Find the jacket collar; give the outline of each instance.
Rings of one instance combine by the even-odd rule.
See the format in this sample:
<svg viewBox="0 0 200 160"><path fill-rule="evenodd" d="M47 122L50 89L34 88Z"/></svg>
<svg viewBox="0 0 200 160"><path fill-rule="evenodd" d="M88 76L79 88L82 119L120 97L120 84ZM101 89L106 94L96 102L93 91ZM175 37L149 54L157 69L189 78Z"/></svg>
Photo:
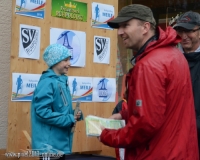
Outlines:
<svg viewBox="0 0 200 160"><path fill-rule="evenodd" d="M145 43L136 54L136 55L132 57L131 62L132 65L135 65L136 63L136 58L143 53L145 49L149 43L155 40L157 40L157 34L153 36L145 42Z"/></svg>

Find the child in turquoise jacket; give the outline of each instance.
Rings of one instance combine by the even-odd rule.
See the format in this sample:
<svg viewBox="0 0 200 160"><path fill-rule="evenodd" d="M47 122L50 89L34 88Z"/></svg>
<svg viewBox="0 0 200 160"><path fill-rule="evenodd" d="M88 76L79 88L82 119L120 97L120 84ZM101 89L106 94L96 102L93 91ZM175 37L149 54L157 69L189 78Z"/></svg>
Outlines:
<svg viewBox="0 0 200 160"><path fill-rule="evenodd" d="M31 113L32 135L32 150L39 151L41 158L50 157L54 160L56 156L61 156L60 160L65 158L64 154L70 154L72 147L73 133L71 130L77 120L80 120L82 116L81 112L74 116L74 112L72 106L72 101L70 92L68 84L68 78L66 75L70 66L70 54L67 48L59 44L54 44L47 47L43 54L43 58L49 68L43 72L33 96L31 107Z"/></svg>

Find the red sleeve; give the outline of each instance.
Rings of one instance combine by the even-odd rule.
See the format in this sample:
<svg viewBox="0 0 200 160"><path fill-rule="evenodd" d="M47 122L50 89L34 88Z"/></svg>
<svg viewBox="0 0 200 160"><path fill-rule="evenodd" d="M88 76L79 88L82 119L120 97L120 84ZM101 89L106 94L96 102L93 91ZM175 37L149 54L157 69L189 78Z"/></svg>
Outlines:
<svg viewBox="0 0 200 160"><path fill-rule="evenodd" d="M125 127L118 130L104 129L100 137L102 142L107 145L113 147L120 147L124 148L137 146L149 140L162 125L164 121L165 117L166 104L165 100L166 96L165 91L165 83L166 79L164 73L164 67L157 65L155 68L151 66L141 64L139 68L135 66L132 74L136 76L130 80L129 84L128 111L129 116L127 125ZM125 110L121 112L122 117L128 116Z"/></svg>
<svg viewBox="0 0 200 160"><path fill-rule="evenodd" d="M118 113L120 113L122 117L122 119L124 119L127 124L128 120L128 109L124 110L122 110Z"/></svg>
<svg viewBox="0 0 200 160"><path fill-rule="evenodd" d="M127 110L128 108L128 106L126 102L124 101L122 104L122 110Z"/></svg>
<svg viewBox="0 0 200 160"><path fill-rule="evenodd" d="M120 113L122 117L122 119L124 119L127 124L128 120L128 106L126 102L123 102L122 105L122 111L121 109Z"/></svg>

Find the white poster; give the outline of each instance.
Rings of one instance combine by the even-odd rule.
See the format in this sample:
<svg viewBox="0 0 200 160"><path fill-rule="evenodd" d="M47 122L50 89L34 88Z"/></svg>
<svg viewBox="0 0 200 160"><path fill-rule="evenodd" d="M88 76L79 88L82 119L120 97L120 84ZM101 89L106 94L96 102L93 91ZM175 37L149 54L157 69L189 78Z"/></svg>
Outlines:
<svg viewBox="0 0 200 160"><path fill-rule="evenodd" d="M32 74L16 73L12 73L12 92L11 101L31 101L32 99L33 93L36 87L41 76L41 74Z"/></svg>
<svg viewBox="0 0 200 160"><path fill-rule="evenodd" d="M39 59L40 55L40 45L41 29L40 27L32 26L21 24L20 25L20 32L19 38L20 36L19 47L19 57L23 58L38 59Z"/></svg>
<svg viewBox="0 0 200 160"><path fill-rule="evenodd" d="M109 64L110 58L110 38L106 37L94 36L94 57L93 61L97 63L102 63Z"/></svg>
<svg viewBox="0 0 200 160"><path fill-rule="evenodd" d="M115 102L116 86L116 79L114 78L93 78L93 102Z"/></svg>
<svg viewBox="0 0 200 160"><path fill-rule="evenodd" d="M15 11L15 13L20 15L33 17L35 18L39 18L43 19L44 18L45 10L46 0L16 0Z"/></svg>
<svg viewBox="0 0 200 160"><path fill-rule="evenodd" d="M70 30L55 28L51 28L50 31L50 44L58 43L61 44L67 48L68 48L71 53L72 56L70 60L71 64L71 66L82 67L86 66L85 65L86 53L86 34L85 32Z"/></svg>
<svg viewBox="0 0 200 160"><path fill-rule="evenodd" d="M67 77L69 78L69 86L72 98L73 103L74 102L76 101L87 102L92 102L92 93L93 89L92 86L93 88L92 81L92 77L84 77L72 76Z"/></svg>
<svg viewBox="0 0 200 160"><path fill-rule="evenodd" d="M92 19L90 20L92 20L91 24L92 22L92 27L98 28L109 29L113 29L107 25L107 22L113 19L114 19L114 6L100 3L93 2L92 5Z"/></svg>

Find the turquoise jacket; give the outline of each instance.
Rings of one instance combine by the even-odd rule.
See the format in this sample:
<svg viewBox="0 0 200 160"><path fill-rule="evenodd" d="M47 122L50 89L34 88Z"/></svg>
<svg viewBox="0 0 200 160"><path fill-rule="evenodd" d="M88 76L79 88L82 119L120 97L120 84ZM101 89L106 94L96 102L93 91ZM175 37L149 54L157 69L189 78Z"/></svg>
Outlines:
<svg viewBox="0 0 200 160"><path fill-rule="evenodd" d="M55 74L52 69L47 69L49 70L43 72L36 89L35 89L31 106L31 113L32 135L32 149L40 152L41 153L61 153L67 154L71 153L72 145L73 133L71 133L71 129L75 122L72 106L72 102L70 92L68 85L68 77L64 75L59 76Z"/></svg>

